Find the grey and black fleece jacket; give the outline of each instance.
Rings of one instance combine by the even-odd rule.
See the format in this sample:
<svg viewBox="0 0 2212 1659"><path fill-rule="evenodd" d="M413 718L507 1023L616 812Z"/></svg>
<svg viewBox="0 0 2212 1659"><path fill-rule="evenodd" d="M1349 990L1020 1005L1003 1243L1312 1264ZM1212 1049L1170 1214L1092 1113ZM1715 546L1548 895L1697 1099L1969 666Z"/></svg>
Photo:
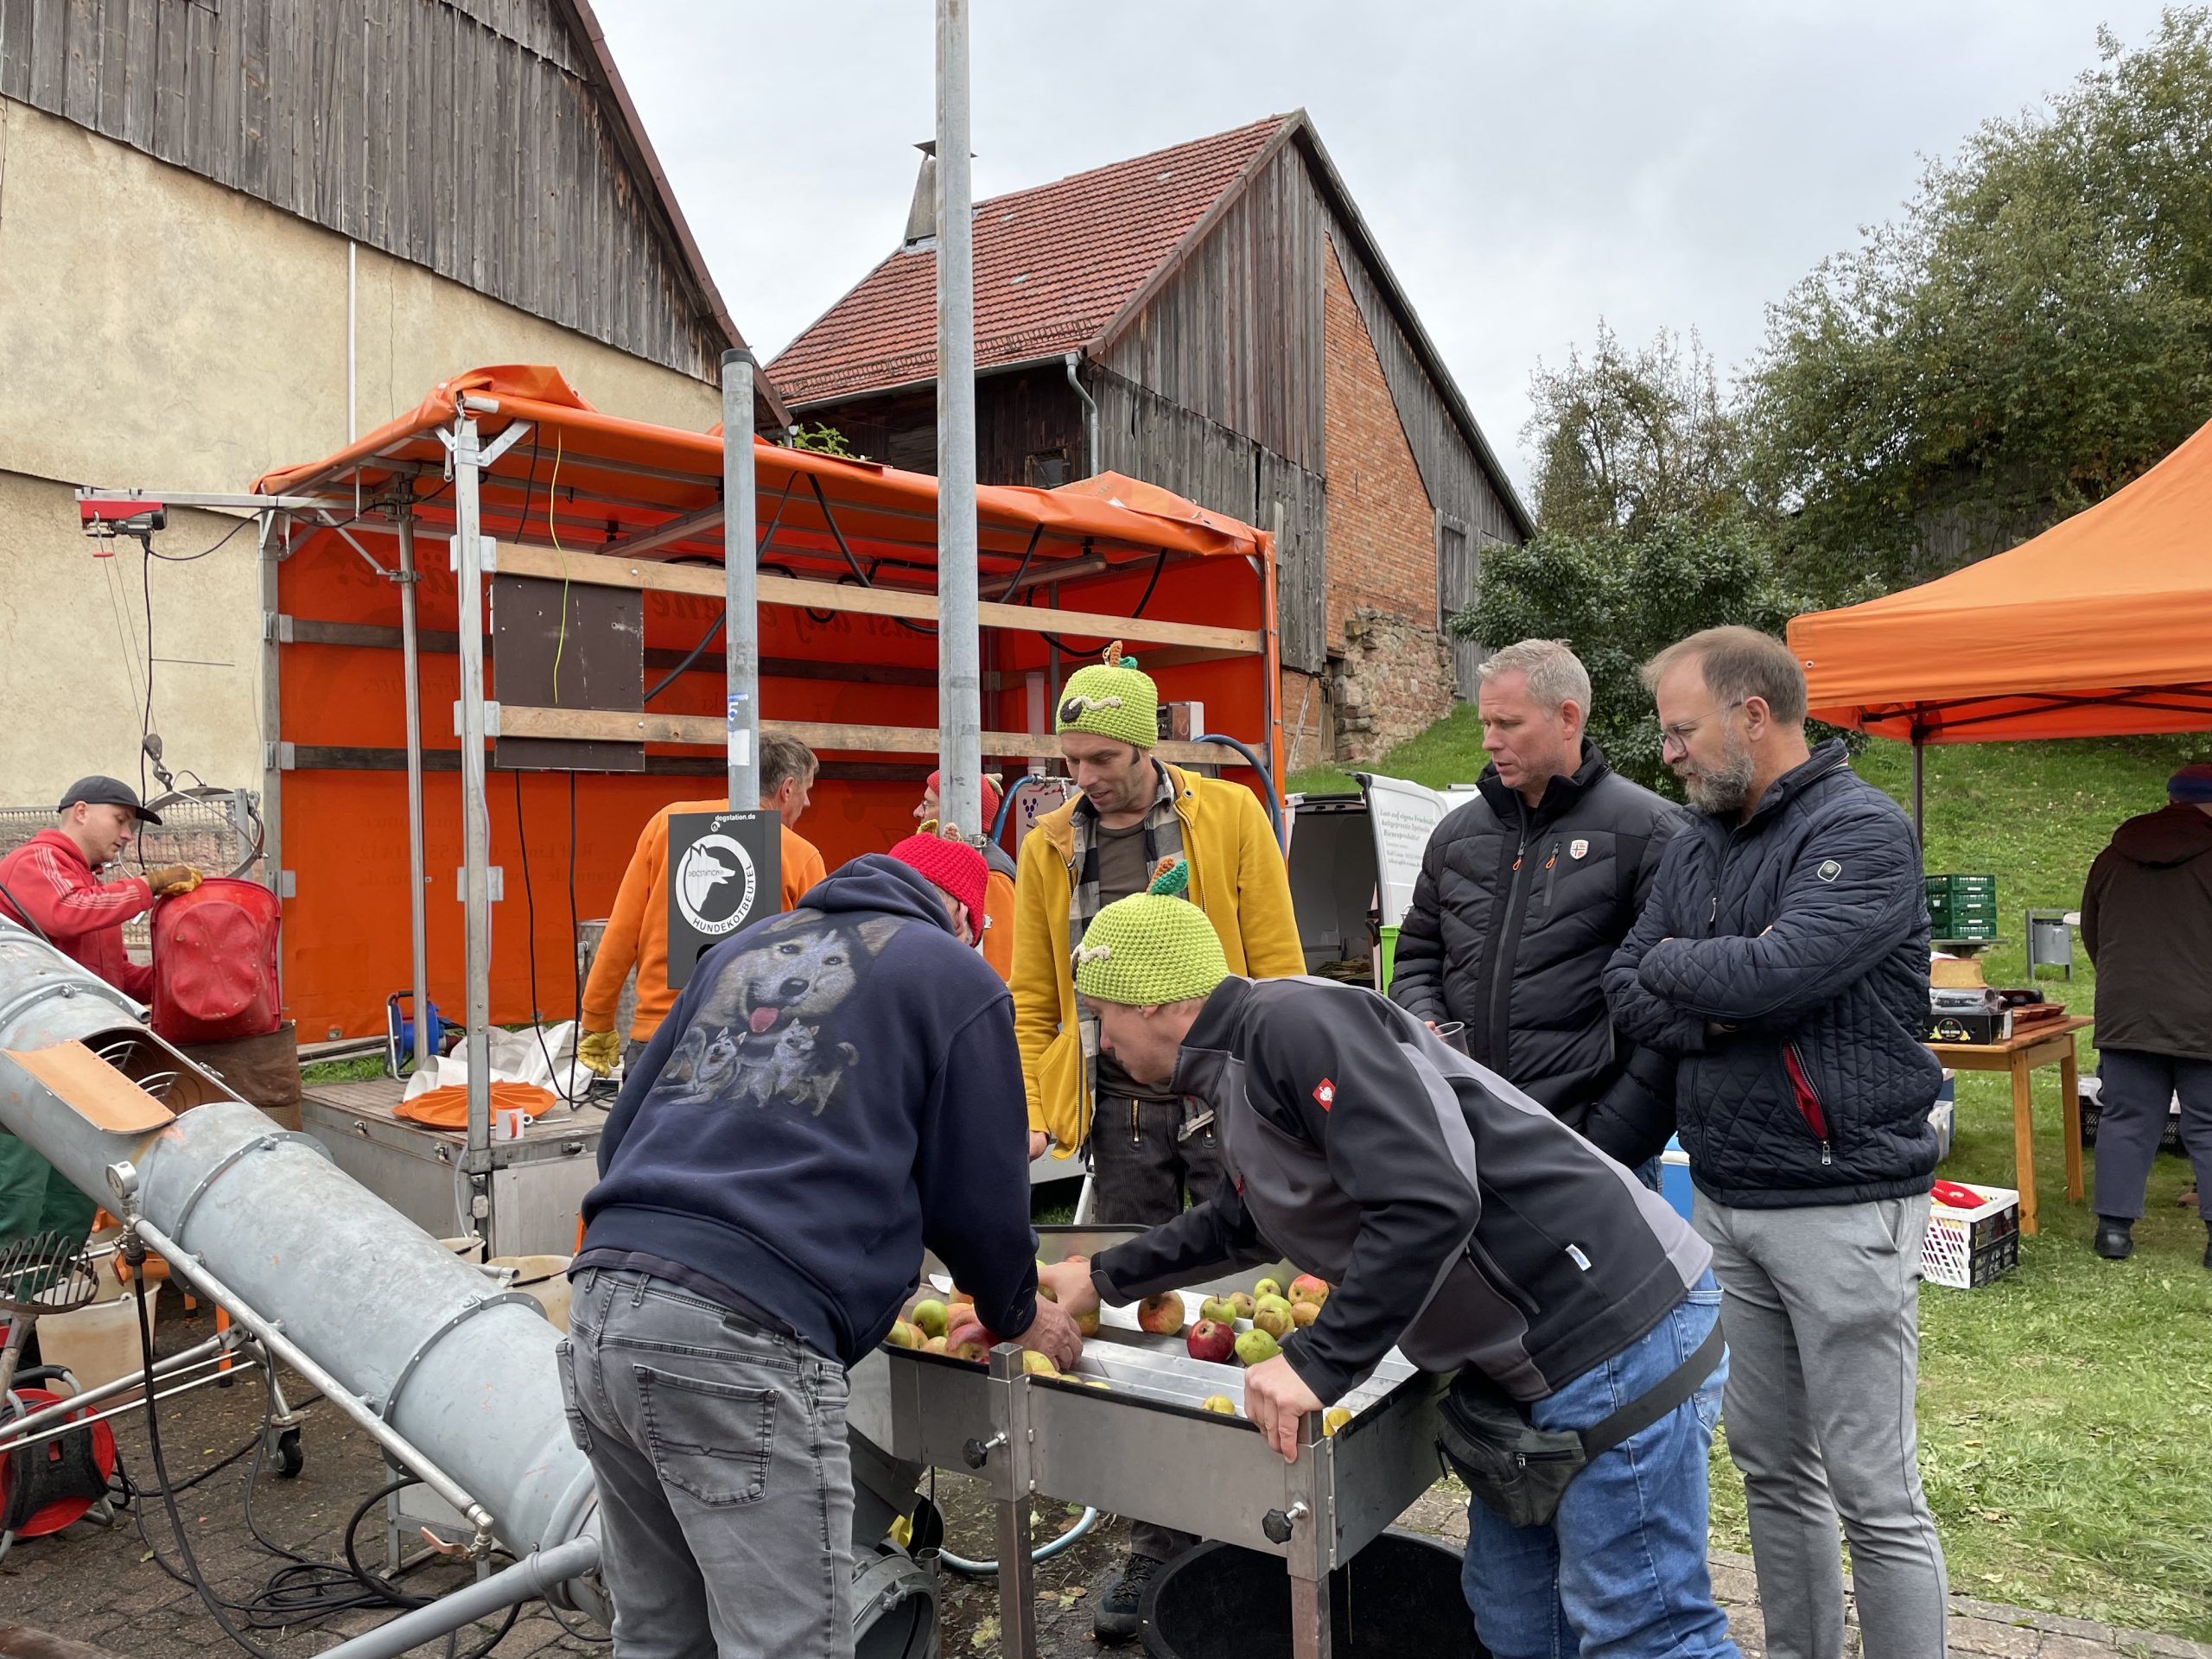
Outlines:
<svg viewBox="0 0 2212 1659"><path fill-rule="evenodd" d="M1368 989L1305 977L1252 982L1232 976L1211 994L1182 1047L1173 1088L1212 1107L1230 1182L1215 1198L1094 1260L1094 1283L1115 1305L1281 1256L1337 1287L1316 1321L1284 1341L1284 1357L1319 1399L1334 1401L1364 1378L1394 1344L1419 1368L1438 1373L1476 1365L1516 1399L1541 1399L1643 1336L1682 1299L1709 1264L1710 1249L1656 1194L1518 1089L1440 1042L1415 1017Z"/></svg>

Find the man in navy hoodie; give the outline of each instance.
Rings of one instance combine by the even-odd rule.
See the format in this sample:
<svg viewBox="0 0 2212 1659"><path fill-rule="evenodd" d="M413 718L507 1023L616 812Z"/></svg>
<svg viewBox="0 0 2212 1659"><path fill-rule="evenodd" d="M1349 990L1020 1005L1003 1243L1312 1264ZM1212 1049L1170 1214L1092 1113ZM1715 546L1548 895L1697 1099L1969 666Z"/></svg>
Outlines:
<svg viewBox="0 0 2212 1659"><path fill-rule="evenodd" d="M612 1109L603 1134L560 1368L571 1432L594 1468L616 1655L841 1659L853 1652L849 1593L853 1492L845 1421L847 1369L881 1342L914 1281L925 1243L944 1262L991 1329L1070 1365L1081 1342L1066 1314L1037 1297L1024 1143L1027 1109L1007 988L961 937L978 925L958 899L906 862L874 854L858 858L812 888L798 908L747 927L706 956Z"/></svg>

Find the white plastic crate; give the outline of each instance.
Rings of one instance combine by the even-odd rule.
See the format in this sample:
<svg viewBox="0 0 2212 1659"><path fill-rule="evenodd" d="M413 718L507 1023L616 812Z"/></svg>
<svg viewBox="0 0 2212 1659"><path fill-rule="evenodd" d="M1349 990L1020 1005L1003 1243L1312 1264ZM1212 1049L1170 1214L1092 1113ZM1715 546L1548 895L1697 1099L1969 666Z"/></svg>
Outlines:
<svg viewBox="0 0 2212 1659"><path fill-rule="evenodd" d="M1990 1282L2017 1266L2018 1241L2018 1192L2012 1189L1957 1182L1980 1196L1984 1202L1969 1211L1934 1203L1922 1251L1922 1273L1928 1282L1959 1288L1971 1288Z"/></svg>

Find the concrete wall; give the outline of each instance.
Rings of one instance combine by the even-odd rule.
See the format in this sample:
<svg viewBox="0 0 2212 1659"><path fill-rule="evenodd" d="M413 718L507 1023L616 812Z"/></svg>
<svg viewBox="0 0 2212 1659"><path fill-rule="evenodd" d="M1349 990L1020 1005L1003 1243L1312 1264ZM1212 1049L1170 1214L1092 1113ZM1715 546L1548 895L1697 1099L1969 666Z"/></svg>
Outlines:
<svg viewBox="0 0 2212 1659"><path fill-rule="evenodd" d="M53 800L74 777L99 770L135 779L145 666L141 561L135 544L103 561L78 533L70 488L78 484L244 492L259 473L327 454L346 442L347 245L344 238L22 104L0 99L0 805ZM356 269L356 423L362 432L415 405L436 380L481 364L552 362L601 410L700 430L720 418L718 391L364 248ZM207 560L154 567L155 715L172 766L188 766L214 784L259 787L259 582L251 528ZM180 555L208 547L236 521L203 513L175 513L157 548Z"/></svg>

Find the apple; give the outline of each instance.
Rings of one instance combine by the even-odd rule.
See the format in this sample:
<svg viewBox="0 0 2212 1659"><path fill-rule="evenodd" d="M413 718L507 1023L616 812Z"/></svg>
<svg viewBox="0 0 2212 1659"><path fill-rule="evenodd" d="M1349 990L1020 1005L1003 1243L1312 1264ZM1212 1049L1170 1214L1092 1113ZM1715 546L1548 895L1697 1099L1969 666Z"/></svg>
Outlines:
<svg viewBox="0 0 2212 1659"><path fill-rule="evenodd" d="M1256 1327L1243 1332L1236 1338L1235 1350L1238 1362L1248 1367L1258 1364L1280 1355L1280 1346L1274 1337L1266 1331Z"/></svg>
<svg viewBox="0 0 2212 1659"><path fill-rule="evenodd" d="M1280 1298L1283 1295L1282 1287L1275 1279L1269 1277L1260 1280L1254 1287L1252 1294L1255 1302L1272 1297Z"/></svg>
<svg viewBox="0 0 2212 1659"><path fill-rule="evenodd" d="M992 1345L988 1336L979 1325L968 1324L957 1327L946 1339L945 1353L950 1357L980 1363L984 1361Z"/></svg>
<svg viewBox="0 0 2212 1659"><path fill-rule="evenodd" d="M1249 1293L1239 1291L1232 1294L1229 1299L1234 1317L1238 1319L1249 1319L1254 1313L1255 1304L1255 1298Z"/></svg>
<svg viewBox="0 0 2212 1659"><path fill-rule="evenodd" d="M950 1302L957 1305L962 1304L972 1305L974 1298L970 1293L956 1287L950 1293Z"/></svg>
<svg viewBox="0 0 2212 1659"><path fill-rule="evenodd" d="M1057 1304L1058 1299L1056 1291L1048 1283L1039 1281L1035 1288L1035 1294L1042 1299Z"/></svg>
<svg viewBox="0 0 2212 1659"><path fill-rule="evenodd" d="M1258 1300L1252 1319L1253 1325L1279 1339L1288 1334L1294 1325L1292 1305L1279 1296L1270 1296Z"/></svg>
<svg viewBox="0 0 2212 1659"><path fill-rule="evenodd" d="M1087 1339L1096 1335L1100 1325L1100 1317L1098 1309L1095 1306L1083 1313L1074 1316L1073 1322L1081 1336Z"/></svg>
<svg viewBox="0 0 2212 1659"><path fill-rule="evenodd" d="M1206 1318L1192 1326L1185 1338L1188 1355L1194 1359L1211 1363L1228 1363L1235 1351L1236 1333L1232 1325Z"/></svg>
<svg viewBox="0 0 2212 1659"><path fill-rule="evenodd" d="M1317 1306L1325 1302L1332 1287L1325 1281L1312 1274L1302 1274L1293 1281L1288 1292L1289 1300L1294 1303L1309 1302Z"/></svg>
<svg viewBox="0 0 2212 1659"><path fill-rule="evenodd" d="M1201 1410L1234 1417L1239 1414L1236 1404L1225 1395L1215 1395L1207 1397L1201 1404Z"/></svg>
<svg viewBox="0 0 2212 1659"><path fill-rule="evenodd" d="M1351 1421L1353 1414L1350 1409L1339 1407L1329 1409L1324 1415L1324 1432L1325 1437L1332 1437L1339 1429Z"/></svg>
<svg viewBox="0 0 2212 1659"><path fill-rule="evenodd" d="M1300 1329L1311 1325L1320 1316L1321 1305L1312 1301L1297 1301L1291 1305L1294 1325Z"/></svg>
<svg viewBox="0 0 2212 1659"><path fill-rule="evenodd" d="M1180 1293L1171 1290L1146 1299L1139 1304L1138 1321L1141 1329L1152 1334L1172 1337L1182 1334L1185 1322L1185 1306Z"/></svg>
<svg viewBox="0 0 2212 1659"><path fill-rule="evenodd" d="M924 1351L942 1355L947 1351L947 1338L941 1336L930 1338L923 1345Z"/></svg>
<svg viewBox="0 0 2212 1659"><path fill-rule="evenodd" d="M888 1344L903 1349L912 1350L920 1348L927 1338L918 1327L903 1319L897 1319L885 1339Z"/></svg>
<svg viewBox="0 0 2212 1659"><path fill-rule="evenodd" d="M1229 1298L1217 1296L1205 1298L1200 1306L1200 1319L1232 1325L1237 1317Z"/></svg>
<svg viewBox="0 0 2212 1659"><path fill-rule="evenodd" d="M947 1333L949 1323L949 1311L944 1301L932 1298L918 1300L909 1316L912 1321L930 1337L941 1337Z"/></svg>
<svg viewBox="0 0 2212 1659"><path fill-rule="evenodd" d="M1022 1369L1026 1374L1057 1377L1062 1374L1048 1356L1033 1350L1024 1351L1022 1357Z"/></svg>

